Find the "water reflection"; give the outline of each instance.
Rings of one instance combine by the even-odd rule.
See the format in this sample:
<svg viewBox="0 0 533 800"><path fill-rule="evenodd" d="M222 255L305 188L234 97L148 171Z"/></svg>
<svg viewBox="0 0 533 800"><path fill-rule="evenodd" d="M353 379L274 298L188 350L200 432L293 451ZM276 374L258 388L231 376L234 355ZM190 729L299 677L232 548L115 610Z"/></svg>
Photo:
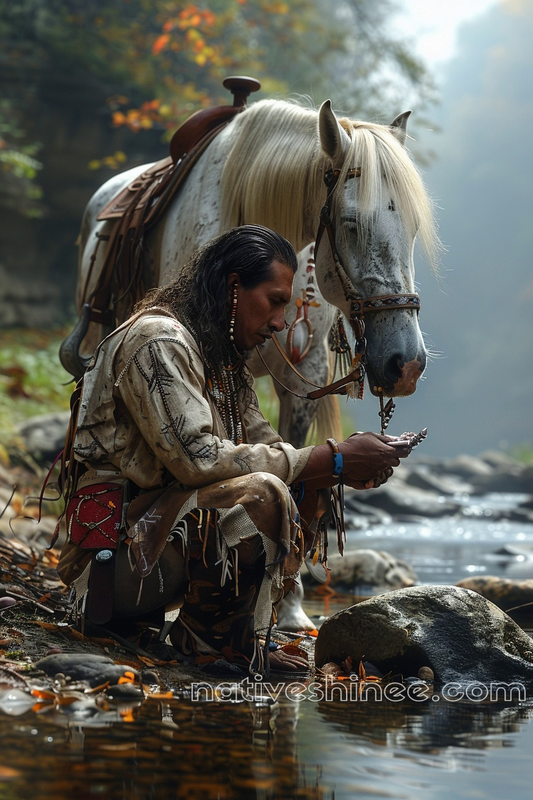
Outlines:
<svg viewBox="0 0 533 800"><path fill-rule="evenodd" d="M29 711L16 719L2 715L0 719L0 798L19 798L41 800L103 796L111 798L175 798L186 800L190 798L222 799L229 798L323 798L316 776L311 782L301 779L297 755L296 734L299 709L297 704L195 703L184 700L148 700L133 706L103 708L90 719L78 720L76 711L56 709L42 715Z"/></svg>
<svg viewBox="0 0 533 800"><path fill-rule="evenodd" d="M457 773L462 775L454 792L455 797L491 797L495 766L487 754L518 744L518 762L526 772L529 757L527 741L515 735L533 716L532 707L439 702L412 703L370 702L292 702L284 695L278 703L222 702L195 703L185 699L150 699L138 704L114 706L104 702L89 718L80 718L75 708L51 708L43 714L31 710L17 717L0 715L0 800L61 800L69 797L84 800L98 796L125 799L228 800L233 799L270 800L301 798L324 800L358 797L441 797L435 771L457 784ZM506 777L511 788L518 778L511 774Z"/></svg>

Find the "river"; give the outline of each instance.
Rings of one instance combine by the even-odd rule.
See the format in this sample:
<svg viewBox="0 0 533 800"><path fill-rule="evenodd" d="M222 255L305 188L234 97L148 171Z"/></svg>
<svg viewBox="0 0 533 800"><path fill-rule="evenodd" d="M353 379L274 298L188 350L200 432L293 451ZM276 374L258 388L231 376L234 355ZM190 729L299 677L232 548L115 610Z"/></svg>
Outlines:
<svg viewBox="0 0 533 800"><path fill-rule="evenodd" d="M189 686L175 686L175 697L153 697L134 705L103 702L96 708L50 707L16 713L0 713L0 800L55 800L103 797L133 800L197 800L312 798L316 800L346 800L353 798L496 800L508 793L515 799L531 797L529 768L533 743L533 699L498 702L451 701L434 694L420 702L380 700L373 695L321 700L280 684L277 702L255 701L237 696L192 700ZM422 583L452 583L471 574L496 574L512 578L533 577L533 525L494 519L488 511L497 503L514 506L520 497L503 495L481 499L468 516L353 530L348 534L348 546L385 549L412 564ZM312 601L306 607L319 620L325 614L324 601ZM497 553L509 544L517 549ZM330 603L329 614L338 609Z"/></svg>

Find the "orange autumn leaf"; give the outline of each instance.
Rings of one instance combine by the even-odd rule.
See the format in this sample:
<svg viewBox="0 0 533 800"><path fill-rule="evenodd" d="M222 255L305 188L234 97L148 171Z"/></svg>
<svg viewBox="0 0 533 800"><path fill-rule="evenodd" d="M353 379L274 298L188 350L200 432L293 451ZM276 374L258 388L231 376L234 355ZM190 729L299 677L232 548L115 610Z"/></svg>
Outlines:
<svg viewBox="0 0 533 800"><path fill-rule="evenodd" d="M41 700L49 702L54 702L56 697L55 693L46 690L32 689L31 691L31 695Z"/></svg>
<svg viewBox="0 0 533 800"><path fill-rule="evenodd" d="M170 35L167 33L163 33L156 39L152 47L152 51L153 55L158 55L167 45L170 39Z"/></svg>
<svg viewBox="0 0 533 800"><path fill-rule="evenodd" d="M288 654L299 656L307 660L307 654L305 650L293 644L284 644L279 649Z"/></svg>
<svg viewBox="0 0 533 800"><path fill-rule="evenodd" d="M49 551L43 555L43 563L47 564L53 567L57 566L59 559L56 551Z"/></svg>
<svg viewBox="0 0 533 800"><path fill-rule="evenodd" d="M62 706L68 706L80 700L82 696L80 693L74 693L70 694L58 693L56 700L56 704L61 707Z"/></svg>
<svg viewBox="0 0 533 800"><path fill-rule="evenodd" d="M152 110L156 110L160 107L161 103L161 99L156 99L149 101L145 101L141 106L141 110L148 111Z"/></svg>

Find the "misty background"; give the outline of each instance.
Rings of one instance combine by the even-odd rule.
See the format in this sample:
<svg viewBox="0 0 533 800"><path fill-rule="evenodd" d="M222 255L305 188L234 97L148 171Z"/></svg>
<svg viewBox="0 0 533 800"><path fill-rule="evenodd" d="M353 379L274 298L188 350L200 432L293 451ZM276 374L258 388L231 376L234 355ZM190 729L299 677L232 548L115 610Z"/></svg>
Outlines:
<svg viewBox="0 0 533 800"><path fill-rule="evenodd" d="M498 5L460 27L455 56L442 69L440 80L441 104L431 114L440 130L418 132L416 145L435 151L436 160L423 170L425 182L436 205L441 240L445 246L439 278L432 275L419 252L415 258L417 282L422 300L420 322L430 349L436 353L415 395L397 400L397 409L388 431L394 434L427 426L430 434L419 452L444 456L532 444L533 343L532 339L533 255L533 4L528 0L512 0ZM368 394L355 410L359 429L378 429L377 401Z"/></svg>

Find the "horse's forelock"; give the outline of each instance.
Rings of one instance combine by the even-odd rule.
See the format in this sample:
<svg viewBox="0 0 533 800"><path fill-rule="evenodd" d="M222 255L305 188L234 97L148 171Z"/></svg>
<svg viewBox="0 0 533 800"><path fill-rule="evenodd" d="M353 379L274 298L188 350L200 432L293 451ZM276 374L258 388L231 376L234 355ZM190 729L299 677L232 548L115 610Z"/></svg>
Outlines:
<svg viewBox="0 0 533 800"><path fill-rule="evenodd" d="M317 130L318 112L293 102L274 100L265 100L254 104L232 123L232 144L222 175L223 229L246 223L259 223L276 230L291 241L297 251L310 242L315 234L319 210L325 195L323 176L328 160L321 150ZM344 118L338 121L351 138L339 179L341 184L350 168L361 167L358 202L363 228L371 224L372 216L381 203L382 180L383 176L406 229L414 236L417 231L430 261L435 263L438 246L432 205L419 174L408 153L387 126Z"/></svg>
<svg viewBox="0 0 533 800"><path fill-rule="evenodd" d="M339 178L340 183L345 180L348 170L360 166L361 172L358 195L358 213L363 236L370 230L375 213L382 203L382 177L385 180L390 196L399 212L406 231L413 237L418 234L430 263L435 266L440 245L436 231L433 207L420 175L408 152L388 126L340 118L339 122L350 137L350 145Z"/></svg>

